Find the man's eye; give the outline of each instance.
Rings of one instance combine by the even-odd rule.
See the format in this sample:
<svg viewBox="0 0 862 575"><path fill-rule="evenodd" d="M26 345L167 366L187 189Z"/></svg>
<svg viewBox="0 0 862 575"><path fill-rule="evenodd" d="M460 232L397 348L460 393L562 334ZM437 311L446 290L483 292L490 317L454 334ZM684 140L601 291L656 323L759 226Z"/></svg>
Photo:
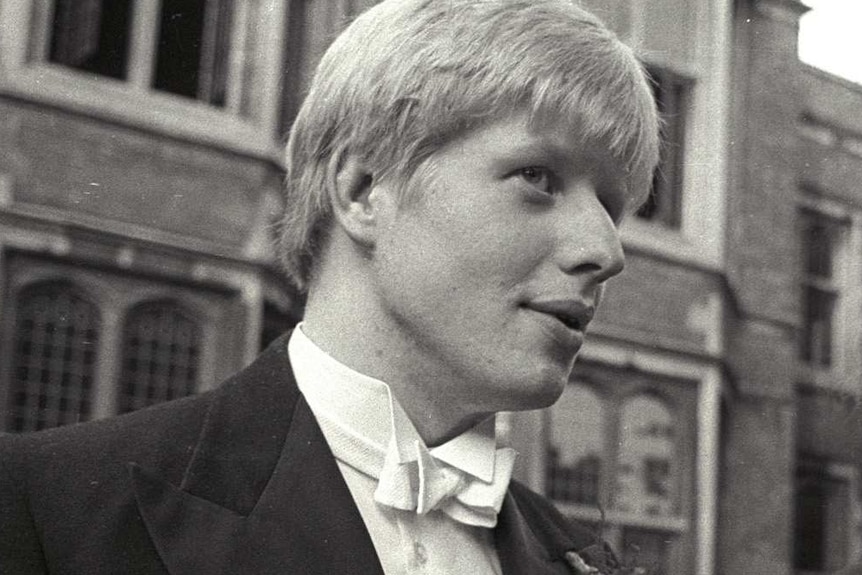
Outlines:
<svg viewBox="0 0 862 575"><path fill-rule="evenodd" d="M538 167L527 167L520 170L520 175L524 181L537 188L544 193L550 194L553 193L552 186L551 177L549 173L546 169Z"/></svg>

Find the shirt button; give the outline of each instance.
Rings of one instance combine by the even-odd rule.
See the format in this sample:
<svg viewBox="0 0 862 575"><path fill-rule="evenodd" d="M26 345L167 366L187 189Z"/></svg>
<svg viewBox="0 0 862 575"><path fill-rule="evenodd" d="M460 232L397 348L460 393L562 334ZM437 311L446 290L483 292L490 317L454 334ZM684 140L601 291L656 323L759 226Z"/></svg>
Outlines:
<svg viewBox="0 0 862 575"><path fill-rule="evenodd" d="M421 542L417 541L414 544L414 555L416 563L420 565L423 565L427 563L428 557L427 551L424 545Z"/></svg>

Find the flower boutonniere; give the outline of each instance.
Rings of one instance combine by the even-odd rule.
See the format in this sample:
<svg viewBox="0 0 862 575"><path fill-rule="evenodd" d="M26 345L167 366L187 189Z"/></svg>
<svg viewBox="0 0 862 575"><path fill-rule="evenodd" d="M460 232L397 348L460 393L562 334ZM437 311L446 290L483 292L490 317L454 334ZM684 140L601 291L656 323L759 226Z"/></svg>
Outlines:
<svg viewBox="0 0 862 575"><path fill-rule="evenodd" d="M592 560L592 554L582 551L583 555L573 551L568 551L564 556L566 561L573 570L574 575L648 575L648 571L641 567L626 565L619 565L612 556L609 561L600 559L594 562Z"/></svg>
<svg viewBox="0 0 862 575"><path fill-rule="evenodd" d="M577 575L599 574L601 573L598 568L588 565L586 561L577 553L573 551L570 551L565 554L565 558L569 565Z"/></svg>

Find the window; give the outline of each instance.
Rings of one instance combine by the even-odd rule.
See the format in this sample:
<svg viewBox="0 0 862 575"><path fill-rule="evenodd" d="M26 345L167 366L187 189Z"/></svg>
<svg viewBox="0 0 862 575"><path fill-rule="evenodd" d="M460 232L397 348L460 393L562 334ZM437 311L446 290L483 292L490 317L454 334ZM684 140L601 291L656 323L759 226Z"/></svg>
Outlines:
<svg viewBox="0 0 862 575"><path fill-rule="evenodd" d="M131 411L161 402L189 395L195 392L198 375L198 360L200 349L200 328L182 309L170 302L152 302L140 305L133 309L128 316L123 333L122 366L118 409L120 413Z"/></svg>
<svg viewBox="0 0 862 575"><path fill-rule="evenodd" d="M90 414L92 392L100 323L99 310L77 293L71 285L63 283L46 283L32 286L20 293L15 308L13 367L9 389L7 427L9 431L20 432L38 430L86 420Z"/></svg>
<svg viewBox="0 0 862 575"><path fill-rule="evenodd" d="M669 516L673 514L673 496L675 489L672 484L676 475L672 467L674 459L674 417L667 405L659 398L646 395L638 395L625 400L622 407L620 422L620 437L617 470L618 474L614 504L617 509L640 515L659 516Z"/></svg>
<svg viewBox="0 0 862 575"><path fill-rule="evenodd" d="M285 36L288 1L272 0L5 0L0 3L0 66L5 71L0 78L1 93L155 131L196 141L219 144L235 151L269 158L278 151L278 126L285 61Z"/></svg>
<svg viewBox="0 0 862 575"><path fill-rule="evenodd" d="M688 518L692 511L692 483L697 389L689 382L668 380L648 383L643 376L586 364L577 364L574 381L567 386L559 401L547 410L545 473L546 492L565 515L595 528L622 555L625 562L643 567L655 575L691 572L693 557L687 554L688 539L695 537Z"/></svg>
<svg viewBox="0 0 862 575"><path fill-rule="evenodd" d="M561 398L550 410L550 439L547 449L547 490L550 497L559 501L595 506L608 506L619 511L644 516L672 516L675 512L674 499L677 489L675 485L675 422L673 413L664 401L652 395L639 394L620 400L618 407L619 418L617 422L610 421L604 400L589 386L579 383L567 386ZM602 477L609 459L613 461L614 478ZM607 441L609 432L616 437L609 443L615 447L609 450Z"/></svg>
<svg viewBox="0 0 862 575"><path fill-rule="evenodd" d="M548 445L546 481L548 495L555 500L595 506L599 505L599 497L602 468L604 429L606 416L602 400L592 389L584 385L569 385L565 390L555 407L550 413L551 438Z"/></svg>
<svg viewBox="0 0 862 575"><path fill-rule="evenodd" d="M1 273L4 297L0 319L0 432L29 431L84 420L94 420L210 389L241 367L248 357L244 350L250 342L245 327L255 329L255 324L246 325L249 306L234 291L218 285L166 280L164 276L133 273L126 269L91 266L86 259L69 260L11 249L4 252ZM153 252L148 261L164 261L162 252ZM243 325L244 329L218 329L226 325Z"/></svg>
<svg viewBox="0 0 862 575"><path fill-rule="evenodd" d="M798 572L807 573L833 572L847 566L854 553L854 537L859 531L859 514L860 508L857 473L853 467L803 459L797 473L795 497L794 565Z"/></svg>
<svg viewBox="0 0 862 575"><path fill-rule="evenodd" d="M830 368L834 362L833 342L836 325L836 310L840 295L836 264L836 259L842 236L842 225L837 221L816 212L803 211L801 215L802 224L801 239L803 262L802 308L803 318L801 336L799 342L799 352L801 359L813 367Z"/></svg>
<svg viewBox="0 0 862 575"><path fill-rule="evenodd" d="M52 21L48 61L56 63L80 70L123 80L126 76L131 17L131 4L129 0L106 1L96 0L55 0Z"/></svg>
<svg viewBox="0 0 862 575"><path fill-rule="evenodd" d="M216 106L224 106L227 98L227 74L231 47L230 29L234 9L232 0L162 0L153 88L200 100Z"/></svg>
<svg viewBox="0 0 862 575"><path fill-rule="evenodd" d="M692 82L665 69L651 68L652 86L663 124L663 143L660 162L653 177L652 189L647 201L637 213L640 218L672 228L679 228L681 224L684 154L686 119L690 89Z"/></svg>
<svg viewBox="0 0 862 575"><path fill-rule="evenodd" d="M133 13L134 4L129 0L54 0L50 18L47 61L102 76L135 82L141 88L145 87L203 101L214 106L227 106L231 53L240 47L232 43L231 26L236 8L232 0L162 0L160 4L143 1L136 20ZM132 62L132 52L138 54L140 62ZM230 102L236 108L239 102Z"/></svg>

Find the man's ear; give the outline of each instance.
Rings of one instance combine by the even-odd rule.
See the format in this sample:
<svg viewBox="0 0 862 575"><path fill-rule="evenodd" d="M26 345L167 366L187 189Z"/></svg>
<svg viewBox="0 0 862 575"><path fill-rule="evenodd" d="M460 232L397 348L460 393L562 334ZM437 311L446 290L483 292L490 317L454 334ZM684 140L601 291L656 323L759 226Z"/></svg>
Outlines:
<svg viewBox="0 0 862 575"><path fill-rule="evenodd" d="M375 179L362 161L354 155L346 154L338 163L329 181L333 191L332 198L332 208L337 223L354 241L367 246L373 245L377 235L377 230L380 224L380 192L377 188Z"/></svg>

